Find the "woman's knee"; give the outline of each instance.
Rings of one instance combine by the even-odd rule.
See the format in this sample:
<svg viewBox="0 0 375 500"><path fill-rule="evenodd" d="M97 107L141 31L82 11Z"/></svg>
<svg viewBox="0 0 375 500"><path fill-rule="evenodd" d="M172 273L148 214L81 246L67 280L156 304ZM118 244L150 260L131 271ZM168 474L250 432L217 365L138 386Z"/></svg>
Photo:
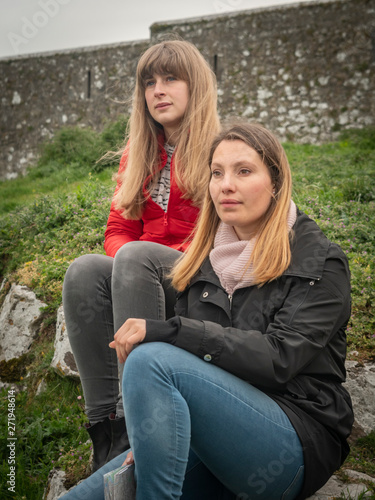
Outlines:
<svg viewBox="0 0 375 500"><path fill-rule="evenodd" d="M64 278L63 289L63 299L67 300L69 297L83 294L84 296L95 288L97 284L102 283L111 278L113 259L104 255L88 254L90 255L83 255L74 260L69 266Z"/></svg>
<svg viewBox="0 0 375 500"><path fill-rule="evenodd" d="M73 289L80 288L86 285L91 288L93 280L97 282L98 277L102 276L106 278L111 275L113 259L104 255L94 254L86 254L88 255L83 255L74 260L70 265L64 277L64 289Z"/></svg>
<svg viewBox="0 0 375 500"><path fill-rule="evenodd" d="M146 269L154 271L165 267L168 268L172 266L175 261L182 253L167 246L147 241L132 241L122 246L117 252L114 261L115 275L123 269L131 270L142 269Z"/></svg>
<svg viewBox="0 0 375 500"><path fill-rule="evenodd" d="M150 261L155 253L155 244L151 242L136 241L132 241L125 244L118 250L114 259L114 266L123 268L132 269L132 266L137 266L142 265Z"/></svg>
<svg viewBox="0 0 375 500"><path fill-rule="evenodd" d="M160 352L166 347L168 347L168 344L160 342L151 342L147 343L142 343L132 350L127 359L124 366L124 379L126 374L132 372L140 367L146 366L150 366L156 358L158 359Z"/></svg>
<svg viewBox="0 0 375 500"><path fill-rule="evenodd" d="M141 344L132 351L125 362L123 376L123 382L124 386L130 384L137 383L138 380L142 385L145 379L145 378L161 372L166 368L166 360L172 361L173 355L173 349L178 349L168 343L160 342L151 342L147 343Z"/></svg>

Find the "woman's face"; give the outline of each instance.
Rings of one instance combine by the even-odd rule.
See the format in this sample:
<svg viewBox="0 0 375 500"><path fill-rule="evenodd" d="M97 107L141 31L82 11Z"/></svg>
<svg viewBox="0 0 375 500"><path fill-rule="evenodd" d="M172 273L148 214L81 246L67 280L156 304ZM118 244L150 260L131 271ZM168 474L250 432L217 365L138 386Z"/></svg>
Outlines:
<svg viewBox="0 0 375 500"><path fill-rule="evenodd" d="M211 165L211 178L209 186L210 194L219 217L224 223L233 226L239 239L248 240L256 234L260 223L271 203L273 187L269 171L256 151L240 140L224 140L219 144L214 153Z"/></svg>
<svg viewBox="0 0 375 500"><path fill-rule="evenodd" d="M156 74L145 82L145 97L147 107L153 119L163 126L166 138L170 144L174 145L174 134L178 129L184 116L189 100L189 92L188 83L171 75L162 75Z"/></svg>

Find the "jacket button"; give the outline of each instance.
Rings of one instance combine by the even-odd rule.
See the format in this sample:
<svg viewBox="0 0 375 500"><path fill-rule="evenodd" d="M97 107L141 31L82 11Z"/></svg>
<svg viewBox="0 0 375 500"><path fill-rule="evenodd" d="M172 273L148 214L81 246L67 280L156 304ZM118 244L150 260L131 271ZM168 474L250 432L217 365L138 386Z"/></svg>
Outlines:
<svg viewBox="0 0 375 500"><path fill-rule="evenodd" d="M210 354L206 354L204 357L204 360L208 362L210 362L212 360L212 356Z"/></svg>
<svg viewBox="0 0 375 500"><path fill-rule="evenodd" d="M202 296L203 296L203 298L209 297L207 296L209 295L208 292L204 292Z"/></svg>

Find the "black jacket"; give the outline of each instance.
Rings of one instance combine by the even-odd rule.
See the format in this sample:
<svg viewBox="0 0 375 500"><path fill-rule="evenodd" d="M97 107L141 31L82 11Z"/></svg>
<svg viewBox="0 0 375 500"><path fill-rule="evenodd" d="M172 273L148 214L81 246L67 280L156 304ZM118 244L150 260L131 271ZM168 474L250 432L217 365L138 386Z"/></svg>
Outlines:
<svg viewBox="0 0 375 500"><path fill-rule="evenodd" d="M353 415L350 397L342 385L345 380L346 326L350 316L350 276L347 259L341 249L326 238L314 221L299 211L291 244L292 260L288 269L280 278L261 287L253 286L236 290L232 297L227 295L207 258L187 289L179 294L175 310L177 316L166 322L165 332L172 343L232 373L259 388L275 400L287 414L298 434L304 450L305 480L299 499L308 497L321 487L346 458L349 449L346 439L350 433L353 421ZM148 320L146 341L164 340L159 322Z"/></svg>

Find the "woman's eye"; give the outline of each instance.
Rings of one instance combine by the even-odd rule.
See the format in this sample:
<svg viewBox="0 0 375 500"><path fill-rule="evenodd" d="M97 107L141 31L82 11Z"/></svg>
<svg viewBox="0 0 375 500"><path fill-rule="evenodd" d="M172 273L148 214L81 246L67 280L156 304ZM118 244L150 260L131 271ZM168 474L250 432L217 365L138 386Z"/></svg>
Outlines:
<svg viewBox="0 0 375 500"><path fill-rule="evenodd" d="M166 80L168 81L172 81L177 80L177 78L171 75L167 77Z"/></svg>
<svg viewBox="0 0 375 500"><path fill-rule="evenodd" d="M153 85L154 85L155 81L154 83L154 80L149 80L145 82L145 87L149 87Z"/></svg>
<svg viewBox="0 0 375 500"><path fill-rule="evenodd" d="M219 177L221 174L221 172L216 170L215 171L211 171L211 176L214 177Z"/></svg>
<svg viewBox="0 0 375 500"><path fill-rule="evenodd" d="M239 171L240 175L246 175L252 172L248 169L244 168Z"/></svg>

